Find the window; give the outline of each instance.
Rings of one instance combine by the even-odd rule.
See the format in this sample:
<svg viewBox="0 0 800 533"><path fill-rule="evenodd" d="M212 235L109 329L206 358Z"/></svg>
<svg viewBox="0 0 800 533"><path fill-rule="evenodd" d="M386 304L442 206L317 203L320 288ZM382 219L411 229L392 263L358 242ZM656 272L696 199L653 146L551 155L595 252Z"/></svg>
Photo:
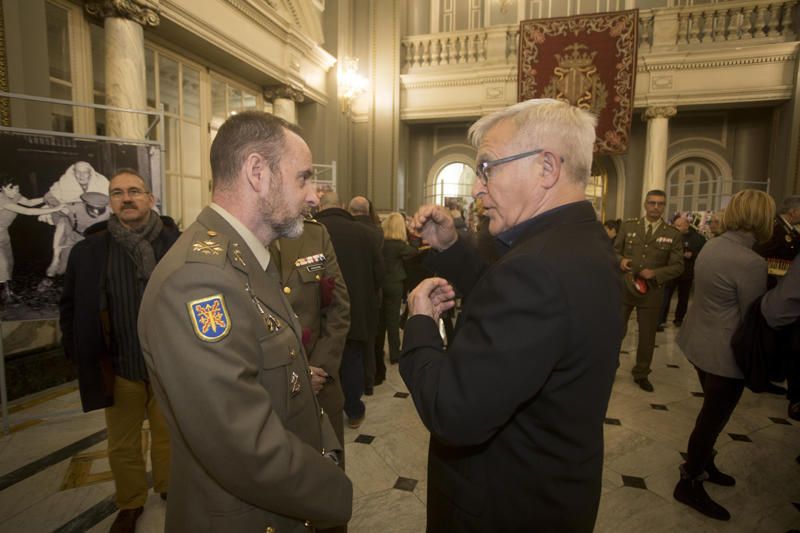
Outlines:
<svg viewBox="0 0 800 533"><path fill-rule="evenodd" d="M607 172L603 166L595 161L592 166L592 170L586 186L586 198L592 203L599 220L604 220L605 216L607 181L608 177Z"/></svg>
<svg viewBox="0 0 800 533"><path fill-rule="evenodd" d="M235 85L228 81L211 76L211 102L210 141L213 141L218 129L227 118L231 115L244 110L258 109L258 98L256 93L245 88Z"/></svg>
<svg viewBox="0 0 800 533"><path fill-rule="evenodd" d="M201 69L189 62L152 47L146 46L145 62L148 106L157 111L159 104L164 106L164 158L167 210L184 228L192 223L202 208L208 201L208 185L203 173L205 151L201 125L200 88Z"/></svg>
<svg viewBox="0 0 800 533"><path fill-rule="evenodd" d="M73 100L73 92L69 29L69 11L65 8L46 1L45 7L50 90L49 97L67 100ZM51 126L54 131L67 132L74 132L73 110L71 106L51 104Z"/></svg>
<svg viewBox="0 0 800 533"><path fill-rule="evenodd" d="M678 212L715 210L719 208L720 188L721 183L719 178L711 165L701 159L683 160L671 169L667 176L667 186L668 202L665 214L669 217Z"/></svg>

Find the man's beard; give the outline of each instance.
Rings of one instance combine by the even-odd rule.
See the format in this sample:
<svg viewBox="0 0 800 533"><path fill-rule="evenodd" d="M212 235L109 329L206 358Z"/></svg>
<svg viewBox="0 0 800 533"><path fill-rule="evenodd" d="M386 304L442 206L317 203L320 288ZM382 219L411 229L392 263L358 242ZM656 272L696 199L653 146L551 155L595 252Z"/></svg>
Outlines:
<svg viewBox="0 0 800 533"><path fill-rule="evenodd" d="M276 238L285 238L294 239L301 236L304 228L303 221L304 218L302 210L299 215L292 217L288 216L287 211L292 208L286 204L282 189L282 175L275 173L271 182L269 192L267 198L261 201L261 210L263 219L266 225L271 228Z"/></svg>

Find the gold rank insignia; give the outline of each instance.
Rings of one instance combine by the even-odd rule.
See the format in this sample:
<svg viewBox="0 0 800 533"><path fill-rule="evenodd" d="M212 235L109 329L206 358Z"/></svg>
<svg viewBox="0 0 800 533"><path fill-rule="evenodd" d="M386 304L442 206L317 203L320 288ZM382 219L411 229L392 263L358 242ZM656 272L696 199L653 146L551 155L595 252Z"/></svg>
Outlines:
<svg viewBox="0 0 800 533"><path fill-rule="evenodd" d="M233 250L234 260L242 265L242 267L246 267L247 266L242 256L242 254L238 243L233 243Z"/></svg>
<svg viewBox="0 0 800 533"><path fill-rule="evenodd" d="M194 252L201 253L205 255L219 255L224 249L215 241L210 238L209 239L205 240L201 240L195 241L192 245L192 249ZM215 237L217 233L210 231L208 233L210 237L213 232Z"/></svg>
<svg viewBox="0 0 800 533"><path fill-rule="evenodd" d="M231 326L230 317L225 304L223 294L217 294L211 296L191 301L186 304L188 309L195 334L202 340L206 342L216 342L221 340L230 332Z"/></svg>
<svg viewBox="0 0 800 533"><path fill-rule="evenodd" d="M290 379L290 391L292 396L298 394L301 390L301 386L299 376L296 372L292 371Z"/></svg>

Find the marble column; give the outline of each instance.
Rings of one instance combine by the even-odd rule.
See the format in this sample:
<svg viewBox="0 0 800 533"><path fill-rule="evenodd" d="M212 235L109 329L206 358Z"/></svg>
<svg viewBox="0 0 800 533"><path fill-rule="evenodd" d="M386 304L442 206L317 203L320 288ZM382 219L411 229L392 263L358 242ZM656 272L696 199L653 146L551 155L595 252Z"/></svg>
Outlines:
<svg viewBox="0 0 800 533"><path fill-rule="evenodd" d="M87 2L86 7L87 14L104 19L106 105L140 110L147 109L145 53L143 31L143 26L157 26L159 22L159 0L108 0L101 2ZM144 138L148 123L147 116L133 113L108 111L106 121L108 136L136 139Z"/></svg>
<svg viewBox="0 0 800 533"><path fill-rule="evenodd" d="M269 87L264 90L264 98L272 103L273 109L272 113L276 116L280 117L293 124L297 124L297 113L296 104L304 102L304 93L299 89L285 85Z"/></svg>
<svg viewBox="0 0 800 533"><path fill-rule="evenodd" d="M647 191L655 189L665 190L666 184L666 167L669 131L668 126L669 119L677 113L677 109L673 106L648 107L644 114L643 119L648 121L646 150L643 179L642 199L646 196Z"/></svg>

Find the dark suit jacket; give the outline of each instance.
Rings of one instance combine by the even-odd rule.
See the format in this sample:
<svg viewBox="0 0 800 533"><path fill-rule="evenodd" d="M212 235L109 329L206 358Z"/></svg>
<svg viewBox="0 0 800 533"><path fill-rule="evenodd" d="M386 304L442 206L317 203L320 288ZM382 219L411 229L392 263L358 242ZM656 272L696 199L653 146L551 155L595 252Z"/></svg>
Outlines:
<svg viewBox="0 0 800 533"><path fill-rule="evenodd" d="M448 277L465 295L465 305L451 347L445 352L435 322L426 316L411 316L406 325L400 370L421 417L432 436L429 453L428 522L429 532L526 531L592 531L599 503L603 455L603 423L615 373L622 332L620 283L615 258L606 235L589 202L579 202L546 212L510 230L515 234L509 250L493 266L485 267L476 251L460 242L433 258L439 274Z"/></svg>
<svg viewBox="0 0 800 533"><path fill-rule="evenodd" d="M350 328L346 339L367 342L375 335L376 315L379 307L378 290L382 285L384 270L381 248L374 237L374 233L365 225L356 221L350 213L340 208L330 208L319 212L316 219L326 227L330 235L343 277L347 286L350 302Z"/></svg>
<svg viewBox="0 0 800 533"><path fill-rule="evenodd" d="M60 303L60 326L65 354L77 365L82 408L85 412L110 406L114 400L104 384L101 361L110 356L101 321L101 286L107 268L109 243L112 235L107 231L107 222L101 222L87 229L87 238L75 245L69 256ZM161 258L181 234L171 217L161 216L164 228L154 244L157 259Z"/></svg>

